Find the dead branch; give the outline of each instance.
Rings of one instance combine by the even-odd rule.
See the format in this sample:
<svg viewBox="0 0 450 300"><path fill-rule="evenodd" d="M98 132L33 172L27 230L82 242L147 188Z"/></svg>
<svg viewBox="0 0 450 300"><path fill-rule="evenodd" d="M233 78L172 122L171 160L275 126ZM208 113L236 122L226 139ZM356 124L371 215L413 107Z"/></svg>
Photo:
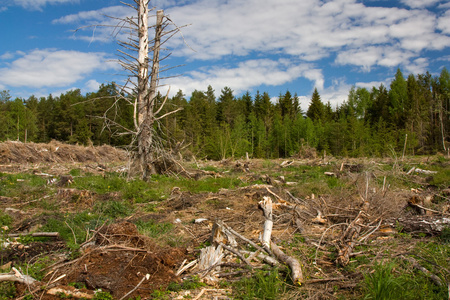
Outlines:
<svg viewBox="0 0 450 300"><path fill-rule="evenodd" d="M56 288L52 288L47 291L47 294L57 296L62 294L66 296L67 297L71 297L79 299L94 299L95 295L82 292L78 290L71 290L65 289L58 287L54 287Z"/></svg>
<svg viewBox="0 0 450 300"><path fill-rule="evenodd" d="M8 237L19 237L27 235L31 235L33 237L46 237L57 238L60 236L58 232L36 232L34 233L28 234L14 233L8 234Z"/></svg>
<svg viewBox="0 0 450 300"><path fill-rule="evenodd" d="M299 284L300 286L303 282L303 275L302 271L301 266L298 260L292 257L285 254L276 244L271 241L271 249L276 257L278 257L276 258L289 266L292 272L292 279L294 283L295 284Z"/></svg>
<svg viewBox="0 0 450 300"><path fill-rule="evenodd" d="M11 281L16 282L23 283L27 285L31 285L37 282L35 279L28 275L24 275L19 272L15 267L13 267L11 272L9 273L1 273L0 276L0 282L3 281Z"/></svg>
<svg viewBox="0 0 450 300"><path fill-rule="evenodd" d="M432 273L428 270L420 265L415 259L409 256L405 256L401 255L400 257L405 260L409 262L413 265L413 267L421 271L431 279L436 285L441 286L443 285L443 283L441 279L439 277Z"/></svg>
<svg viewBox="0 0 450 300"><path fill-rule="evenodd" d="M119 300L123 300L124 299L132 293L137 289L138 289L141 284L146 280L149 280L150 276L150 274L146 274L136 286L131 290L119 299Z"/></svg>
<svg viewBox="0 0 450 300"><path fill-rule="evenodd" d="M338 256L336 260L336 263L344 266L348 264L350 257L354 247L355 247L360 234L365 216L365 213L362 211L360 211L356 218L348 225L345 231L342 235L340 239L337 243L338 252Z"/></svg>

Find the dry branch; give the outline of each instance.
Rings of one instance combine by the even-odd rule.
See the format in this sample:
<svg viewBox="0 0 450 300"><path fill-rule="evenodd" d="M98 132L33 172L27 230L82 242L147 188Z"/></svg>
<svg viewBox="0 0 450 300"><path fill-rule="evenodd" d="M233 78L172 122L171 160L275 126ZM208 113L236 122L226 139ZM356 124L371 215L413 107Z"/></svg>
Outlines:
<svg viewBox="0 0 450 300"><path fill-rule="evenodd" d="M95 296L92 294L85 293L77 290L71 290L65 289L58 287L59 288L54 287L56 288L52 288L47 291L47 294L57 296L62 294L66 296L67 297L71 297L81 299L94 299Z"/></svg>
<svg viewBox="0 0 450 300"><path fill-rule="evenodd" d="M359 237L362 227L365 216L365 213L362 211L360 211L356 218L349 224L337 244L338 252L338 256L336 260L337 264L343 265L344 266L348 264L351 255Z"/></svg>
<svg viewBox="0 0 450 300"><path fill-rule="evenodd" d="M4 273L0 274L0 282L3 281L11 281L16 282L23 283L27 285L31 285L36 282L36 280L30 276L21 274L14 266L12 269L12 272L8 273Z"/></svg>
<svg viewBox="0 0 450 300"><path fill-rule="evenodd" d="M300 286L303 282L303 275L302 271L301 266L298 260L285 254L275 243L271 242L271 249L274 254L277 258L277 259L286 264L289 266L292 272L292 279L294 283L295 284L299 284Z"/></svg>

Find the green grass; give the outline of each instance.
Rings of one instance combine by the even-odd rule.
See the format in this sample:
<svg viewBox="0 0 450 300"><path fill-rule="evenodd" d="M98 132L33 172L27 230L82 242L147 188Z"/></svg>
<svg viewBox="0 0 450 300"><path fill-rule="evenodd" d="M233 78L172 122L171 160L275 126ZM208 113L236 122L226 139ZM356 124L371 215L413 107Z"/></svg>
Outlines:
<svg viewBox="0 0 450 300"><path fill-rule="evenodd" d="M3 281L4 282L0 282L0 300L4 300L17 298L16 297L16 289L14 283L15 282L11 282Z"/></svg>
<svg viewBox="0 0 450 300"><path fill-rule="evenodd" d="M249 300L257 299L274 300L280 299L286 291L286 287L285 280L277 269L273 269L269 270L259 270L254 273L252 277L245 278L233 284L233 295L234 299Z"/></svg>
<svg viewBox="0 0 450 300"><path fill-rule="evenodd" d="M173 223L159 223L153 220L146 221L138 220L135 223L139 233L153 238L160 238L168 234L172 231L173 227Z"/></svg>
<svg viewBox="0 0 450 300"><path fill-rule="evenodd" d="M201 279L197 276L193 276L184 280L183 282L179 283L173 282L169 283L167 290L170 291L178 292L182 290L191 290L200 288L205 286L207 285L199 280Z"/></svg>
<svg viewBox="0 0 450 300"><path fill-rule="evenodd" d="M29 199L34 197L37 198L42 196L48 190L47 183L46 179L36 175L20 173L18 174L10 174L0 173L0 196L12 197L16 197L21 199L25 198Z"/></svg>
<svg viewBox="0 0 450 300"><path fill-rule="evenodd" d="M395 264L391 263L385 264L379 264L375 265L373 269L373 273L366 274L363 283L364 299L378 300L399 299L405 299L406 290L405 281L401 276L396 276L394 273Z"/></svg>
<svg viewBox="0 0 450 300"><path fill-rule="evenodd" d="M438 285L430 279L428 275L421 271L416 269L411 263L403 259L392 259L382 264L377 264L372 268L368 269L361 287L365 299L412 299L448 299L448 294L447 285L449 274L449 266L450 249L449 245L430 240L426 242L419 242L414 248L411 253L407 255L415 259L418 264L440 278L444 285ZM369 261L359 262L362 263Z"/></svg>
<svg viewBox="0 0 450 300"><path fill-rule="evenodd" d="M2 227L6 226L10 227L13 221L13 219L10 215L6 214L8 213L0 212L0 227ZM0 230L4 230L2 229L0 229Z"/></svg>

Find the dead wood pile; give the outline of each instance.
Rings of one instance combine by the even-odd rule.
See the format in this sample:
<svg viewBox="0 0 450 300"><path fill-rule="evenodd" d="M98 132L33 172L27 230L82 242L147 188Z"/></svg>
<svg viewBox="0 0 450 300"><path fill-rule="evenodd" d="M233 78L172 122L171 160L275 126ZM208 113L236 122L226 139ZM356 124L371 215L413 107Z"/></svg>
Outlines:
<svg viewBox="0 0 450 300"><path fill-rule="evenodd" d="M23 164L26 163L53 163L76 162L92 162L103 163L108 162L125 161L127 158L127 152L107 145L87 147L83 146L65 144L60 142L54 141L47 144L37 143L26 143L10 141L0 143L0 164L17 163Z"/></svg>

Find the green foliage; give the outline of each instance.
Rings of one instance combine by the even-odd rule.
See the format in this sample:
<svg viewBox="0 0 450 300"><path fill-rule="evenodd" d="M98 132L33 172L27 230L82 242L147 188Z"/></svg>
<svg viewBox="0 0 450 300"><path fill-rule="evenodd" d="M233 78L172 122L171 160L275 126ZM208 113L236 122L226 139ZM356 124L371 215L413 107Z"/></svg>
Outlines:
<svg viewBox="0 0 450 300"><path fill-rule="evenodd" d="M76 288L77 289L86 289L86 284L82 282L72 282L67 284L69 285L67 286L72 286Z"/></svg>
<svg viewBox="0 0 450 300"><path fill-rule="evenodd" d="M448 227L447 227L442 230L440 235L439 238L443 243L450 243L450 228Z"/></svg>
<svg viewBox="0 0 450 300"><path fill-rule="evenodd" d="M93 230L105 222L106 222L106 216L96 213L92 213L89 211L84 211L82 212L64 215L62 214L45 214L43 218L47 221L43 226L42 230L52 232L58 232L63 240L65 240L68 246L73 250L78 250L79 244L85 241L86 237L86 232L89 230Z"/></svg>
<svg viewBox="0 0 450 300"><path fill-rule="evenodd" d="M95 293L93 300L113 300L114 298L109 292L100 290L97 290Z"/></svg>
<svg viewBox="0 0 450 300"><path fill-rule="evenodd" d="M280 272L276 269L271 270L267 271L260 270L255 272L253 276L249 278L245 278L235 283L234 286L233 293L234 299L250 300L257 299L273 300L280 299L286 291L285 279L281 278Z"/></svg>
<svg viewBox="0 0 450 300"><path fill-rule="evenodd" d="M80 176L81 174L81 169L77 169L79 168L75 169L73 169L68 173L72 176Z"/></svg>
<svg viewBox="0 0 450 300"><path fill-rule="evenodd" d="M45 268L52 264L53 262L51 258L47 256L42 256L31 260L27 263L18 263L15 268L22 270L23 274L28 275L39 281L42 280L45 274Z"/></svg>
<svg viewBox="0 0 450 300"><path fill-rule="evenodd" d="M450 168L446 167L448 168L439 170L438 173L437 173L432 176L432 181L431 179L430 184L432 184L441 188L445 188L448 187L450 180Z"/></svg>

